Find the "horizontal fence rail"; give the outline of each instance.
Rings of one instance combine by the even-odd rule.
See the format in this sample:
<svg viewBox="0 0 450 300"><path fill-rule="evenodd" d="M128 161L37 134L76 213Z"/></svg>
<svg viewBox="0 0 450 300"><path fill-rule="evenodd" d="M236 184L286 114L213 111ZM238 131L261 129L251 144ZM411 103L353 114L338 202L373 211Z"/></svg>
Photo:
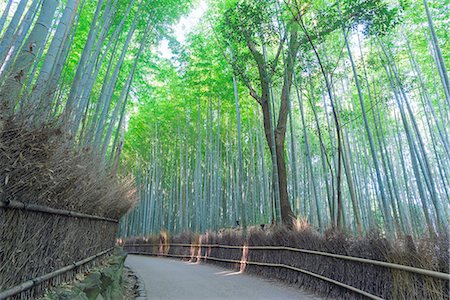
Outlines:
<svg viewBox="0 0 450 300"><path fill-rule="evenodd" d="M29 280L13 287L3 291L0 291L0 299L5 299L12 296L16 295L29 289L39 284L47 281L57 276L61 275L70 271L78 267L86 264L102 256L107 254L115 249L115 246L106 250L87 258L49 273Z"/></svg>
<svg viewBox="0 0 450 300"><path fill-rule="evenodd" d="M124 247L156 247L163 246L184 247L207 248L239 249L256 250L268 250L289 251L317 255L339 259L374 265L392 269L399 270L431 277L446 280L450 280L450 274L424 269L408 266L369 259L362 258L304 249L282 246L244 246L213 244L180 244L174 243L172 244L125 244ZM217 261L231 263L235 263L243 265L251 265L282 268L288 269L302 273L322 280L352 291L371 299L379 300L384 298L382 298L355 287L307 270L288 265L277 263L253 262L245 260L222 259L210 256L192 255L182 255L155 253L150 253L141 251L129 252L131 254L169 257L178 258L192 258Z"/></svg>
<svg viewBox="0 0 450 300"><path fill-rule="evenodd" d="M39 205L33 204L28 204L18 201L0 200L0 208L7 209L14 209L26 211L45 213L49 214L65 216L76 218L81 218L95 220L105 221L109 222L118 223L118 220L110 218L103 217L76 212L61 209L57 209Z"/></svg>
<svg viewBox="0 0 450 300"><path fill-rule="evenodd" d="M236 249L244 249L244 247L249 250L281 250L304 253L323 256L369 264L413 273L432 277L445 280L450 280L450 274L435 271L431 270L418 268L409 266L386 262L369 259L336 254L325 252L281 246L236 246L216 244L177 244L166 244L167 246L182 247L208 247L213 248ZM160 246L160 244L125 244L126 247Z"/></svg>
<svg viewBox="0 0 450 300"><path fill-rule="evenodd" d="M334 284L352 291L362 295L370 299L378 300L382 300L384 299L377 296L364 291L360 289L354 287L329 278L306 270L298 268L283 264L254 262L235 260L218 258L209 256L197 256L196 254L195 258L200 259L217 261L231 263L236 263L241 264L262 266L284 268L292 270L306 274ZM159 254L142 252L131 252L128 254L133 254L155 256L161 256L177 258L192 258L192 256L188 255Z"/></svg>

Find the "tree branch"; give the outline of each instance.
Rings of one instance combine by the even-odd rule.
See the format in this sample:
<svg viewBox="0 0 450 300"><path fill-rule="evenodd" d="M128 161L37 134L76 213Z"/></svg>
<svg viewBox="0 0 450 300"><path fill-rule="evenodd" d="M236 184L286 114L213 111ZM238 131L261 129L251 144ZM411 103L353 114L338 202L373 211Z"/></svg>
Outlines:
<svg viewBox="0 0 450 300"><path fill-rule="evenodd" d="M211 23L210 22L210 26L214 34L215 39L218 46L219 47L224 58L228 63L231 67L234 74L241 79L246 86L249 90L251 95L257 102L261 104L261 96L259 96L257 92L254 88L245 72L240 69L238 65L238 64L233 63L233 61L229 59L225 53L225 51L221 46L217 33Z"/></svg>
<svg viewBox="0 0 450 300"><path fill-rule="evenodd" d="M272 73L275 73L276 68L278 64L280 55L284 45L285 39L286 41L286 36L287 34L285 33L284 37L280 40L280 44L277 51L275 58L273 60L271 65Z"/></svg>

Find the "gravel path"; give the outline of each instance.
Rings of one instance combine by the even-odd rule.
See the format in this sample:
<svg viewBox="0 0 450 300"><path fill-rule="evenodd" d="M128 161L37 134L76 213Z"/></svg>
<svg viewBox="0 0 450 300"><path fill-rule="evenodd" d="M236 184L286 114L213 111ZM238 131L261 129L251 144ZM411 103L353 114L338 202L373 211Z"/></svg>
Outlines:
<svg viewBox="0 0 450 300"><path fill-rule="evenodd" d="M272 299L276 300L281 299L298 299L303 300L320 299L303 291L274 282L245 274L240 274L233 271L210 265L204 264L194 264L172 259L143 256L129 255L125 264L134 270L134 272L138 273L144 282L147 293L149 299L194 299L198 300L205 299Z"/></svg>

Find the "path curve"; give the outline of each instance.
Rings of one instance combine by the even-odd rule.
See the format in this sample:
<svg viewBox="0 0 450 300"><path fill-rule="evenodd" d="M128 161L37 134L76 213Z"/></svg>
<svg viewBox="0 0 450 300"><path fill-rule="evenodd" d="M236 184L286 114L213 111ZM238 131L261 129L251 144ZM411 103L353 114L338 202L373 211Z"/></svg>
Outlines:
<svg viewBox="0 0 450 300"><path fill-rule="evenodd" d="M138 273L144 282L149 299L238 299L284 299L310 300L319 298L306 292L274 282L246 274L242 274L226 269L211 265L190 263L178 260L172 259L133 255L129 255L125 264Z"/></svg>

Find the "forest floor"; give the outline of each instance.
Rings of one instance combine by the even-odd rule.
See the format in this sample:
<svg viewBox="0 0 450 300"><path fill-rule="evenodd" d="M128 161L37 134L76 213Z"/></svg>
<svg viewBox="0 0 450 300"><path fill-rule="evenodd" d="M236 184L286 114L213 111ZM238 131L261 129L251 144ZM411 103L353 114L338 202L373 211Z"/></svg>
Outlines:
<svg viewBox="0 0 450 300"><path fill-rule="evenodd" d="M306 300L321 299L321 298L301 290L283 284L279 282L265 279L251 275L239 273L231 270L209 265L193 263L172 259L143 256L128 255L126 265L131 268L141 276L145 283L147 295L153 299L295 299Z"/></svg>

